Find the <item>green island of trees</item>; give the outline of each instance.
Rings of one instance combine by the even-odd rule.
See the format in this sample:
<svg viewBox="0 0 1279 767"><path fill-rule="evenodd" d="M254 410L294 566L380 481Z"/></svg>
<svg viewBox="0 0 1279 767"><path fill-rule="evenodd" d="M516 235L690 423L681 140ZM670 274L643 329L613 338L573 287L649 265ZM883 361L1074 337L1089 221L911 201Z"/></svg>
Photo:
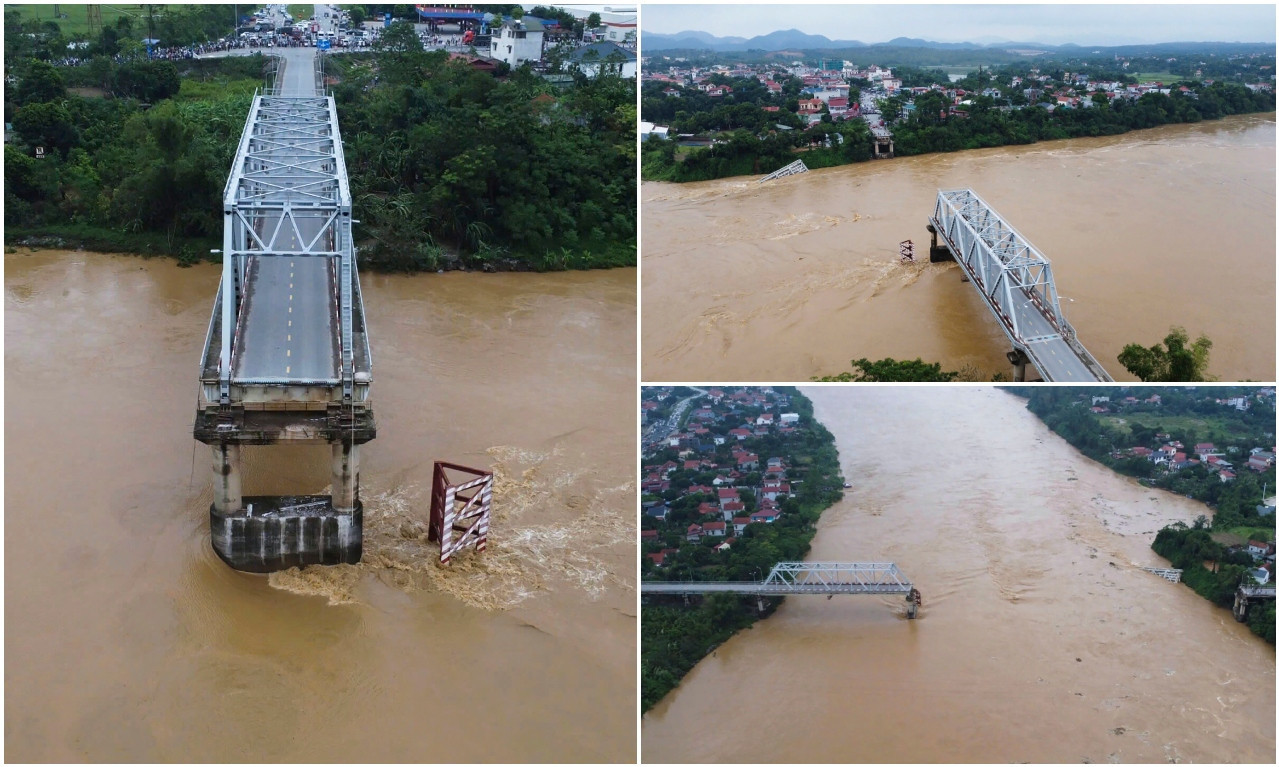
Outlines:
<svg viewBox="0 0 1279 767"><path fill-rule="evenodd" d="M1120 387L1007 387L1002 388L1027 400L1027 408L1056 433L1089 458L1121 474L1139 479L1144 485L1163 489L1206 503L1213 511L1211 524L1203 514L1190 529L1180 522L1167 526L1157 536L1151 547L1183 572L1182 582L1216 604L1228 607L1251 559L1245 554L1232 553L1212 536L1240 540L1259 538L1275 541L1275 513L1261 514L1258 510L1265 488L1275 489L1275 465L1260 473L1244 467L1252 448L1273 446L1276 413L1274 397L1257 394L1257 387L1168 387L1155 390ZM1203 463L1177 469L1160 466L1130 450L1135 447L1150 447L1179 441L1189 454L1193 445L1211 442L1235 465L1235 479L1225 482ZM1253 610L1248 622L1254 632L1274 643L1274 603ZM1107 413L1092 413L1091 397L1109 397ZM1248 407L1244 412L1216 400L1237 398L1247 400ZM1157 403L1148 400L1151 393L1159 394ZM1211 570L1204 566L1205 560L1215 563ZM1139 400L1134 403L1126 402L1127 396Z"/></svg>
<svg viewBox="0 0 1279 767"><path fill-rule="evenodd" d="M590 79L576 71L562 91L524 67L497 75L479 71L444 52L425 52L409 24L390 26L375 52L329 57L356 215L355 236L364 267L384 271L415 271L451 268L551 270L635 265L635 83L609 74ZM5 10L5 118L14 128L5 148L5 244L171 255L184 264L206 259L222 242L221 195L254 91L262 85L268 59L261 55L149 62L127 17L104 28L71 65L54 55L67 47L54 22L22 22L16 10ZM175 40L201 39L204 13L166 15Z"/></svg>
<svg viewBox="0 0 1279 767"><path fill-rule="evenodd" d="M776 387L775 391L789 396L792 410L800 415L800 427L791 436L775 433L749 438L735 445L762 456L781 456L789 462L791 481L797 492L781 501L781 515L775 523L749 523L728 551L715 552L710 538L694 545L681 540L683 529L699 519L697 508L707 497L699 493L682 495L690 485L709 483L714 477L680 469L670 475L670 489L662 498L671 504L665 524L645 516L642 529L658 529L658 541L647 547L680 546L680 552L668 556L661 568L656 568L647 556L642 561L642 577L647 580L697 581L760 580L780 561L801 561L807 553L821 512L843 497L843 482L833 435L813 418L812 403L793 387ZM764 612L758 611L755 597L712 595L696 606L646 603L641 611L641 700L645 712L662 699L696 663L729 637L775 610L782 599L766 599ZM675 452L672 448L645 459L660 462L673 459ZM741 491L748 510L754 510L756 501L748 491ZM731 461L727 445L715 454L725 462ZM759 480L757 473L745 476L743 485Z"/></svg>

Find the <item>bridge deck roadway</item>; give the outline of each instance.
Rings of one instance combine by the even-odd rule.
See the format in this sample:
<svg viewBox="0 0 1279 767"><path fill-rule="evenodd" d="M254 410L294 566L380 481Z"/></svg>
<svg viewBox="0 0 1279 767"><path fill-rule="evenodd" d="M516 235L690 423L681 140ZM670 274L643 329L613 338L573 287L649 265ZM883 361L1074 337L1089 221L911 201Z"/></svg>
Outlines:
<svg viewBox="0 0 1279 767"><path fill-rule="evenodd" d="M234 374L235 379L335 380L339 378L340 345L337 331L336 276L333 259L312 257L253 257L245 282L246 301ZM282 48L275 52L283 59L277 83L282 97L313 97L317 95L315 85L315 48ZM322 220L315 218L298 218L297 225L304 242L314 239L323 226ZM259 234L265 236L279 224L279 215L264 217ZM292 234L280 252L301 251L303 244Z"/></svg>
<svg viewBox="0 0 1279 767"><path fill-rule="evenodd" d="M1028 353L1032 355L1037 367L1046 380L1075 382L1096 381L1096 377L1049 321L1028 299L1018 300L1015 309L1019 326L1023 331ZM1047 337L1042 340L1030 340L1038 337Z"/></svg>

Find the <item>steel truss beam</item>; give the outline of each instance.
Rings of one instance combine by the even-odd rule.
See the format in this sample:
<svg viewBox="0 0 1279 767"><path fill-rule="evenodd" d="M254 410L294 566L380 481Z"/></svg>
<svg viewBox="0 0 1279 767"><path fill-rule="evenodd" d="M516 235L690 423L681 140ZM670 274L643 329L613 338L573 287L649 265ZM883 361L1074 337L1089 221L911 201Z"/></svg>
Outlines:
<svg viewBox="0 0 1279 767"><path fill-rule="evenodd" d="M248 259L252 257L325 257L338 261L338 311L340 320L341 380L345 401L353 398L355 289L358 285L351 232L351 200L335 105L331 97L285 97L274 95L255 95L224 192L224 219L223 276L220 290L221 318L220 390L223 403L228 403ZM303 383L290 380L277 383Z"/></svg>
<svg viewBox="0 0 1279 767"><path fill-rule="evenodd" d="M438 541L441 547L441 563L447 565L453 556L468 547L474 547L476 551L485 551L487 543L494 478L493 472L437 461L434 465L434 471L428 539L433 542ZM450 478L449 472L466 475L460 479Z"/></svg>
<svg viewBox="0 0 1279 767"><path fill-rule="evenodd" d="M1062 314L1054 277L1048 259L971 189L939 191L931 223L942 236L963 270L981 294L1015 348L1027 354L1038 370L1048 378L1049 368L1040 357L1040 346L1047 342L1063 342L1098 382L1114 380L1077 339L1075 330ZM1049 328L1032 332L1025 324L1032 318L1019 310L1019 306L1044 318Z"/></svg>
<svg viewBox="0 0 1279 767"><path fill-rule="evenodd" d="M970 271L980 279L978 286L999 317L1010 326L1015 338L1025 341L1013 303L1023 297L1030 298L1059 333L1069 327L1061 312L1049 261L970 189L939 192L934 216L949 240L959 246L961 258Z"/></svg>
<svg viewBox="0 0 1279 767"><path fill-rule="evenodd" d="M646 594L681 594L732 593L768 596L815 594L909 594L914 587L894 563L836 563L785 562L777 564L763 581L753 582L642 582L641 591Z"/></svg>

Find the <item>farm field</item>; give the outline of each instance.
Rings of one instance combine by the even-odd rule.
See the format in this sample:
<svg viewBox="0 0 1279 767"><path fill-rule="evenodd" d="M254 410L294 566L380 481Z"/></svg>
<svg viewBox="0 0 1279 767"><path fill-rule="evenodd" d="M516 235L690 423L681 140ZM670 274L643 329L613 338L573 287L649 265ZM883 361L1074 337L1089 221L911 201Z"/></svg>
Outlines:
<svg viewBox="0 0 1279 767"><path fill-rule="evenodd" d="M1238 434L1238 426L1225 419L1184 415L1166 416L1155 413L1128 413L1121 415L1113 415L1102 417L1106 424L1125 434L1131 434L1134 424L1164 432L1189 430L1207 441L1215 442L1220 446L1232 445L1232 435ZM1246 458L1246 448L1252 446L1238 445L1245 449L1244 457Z"/></svg>
<svg viewBox="0 0 1279 767"><path fill-rule="evenodd" d="M88 16L89 5L85 4L5 4L5 10L18 10L23 20L57 21L64 35L89 35ZM146 22L148 8L144 5L122 4L113 6L99 5L103 25L114 25L117 19L123 16L132 16L138 21ZM154 5L153 12L159 15L165 6ZM60 13L60 17L55 17L55 7Z"/></svg>

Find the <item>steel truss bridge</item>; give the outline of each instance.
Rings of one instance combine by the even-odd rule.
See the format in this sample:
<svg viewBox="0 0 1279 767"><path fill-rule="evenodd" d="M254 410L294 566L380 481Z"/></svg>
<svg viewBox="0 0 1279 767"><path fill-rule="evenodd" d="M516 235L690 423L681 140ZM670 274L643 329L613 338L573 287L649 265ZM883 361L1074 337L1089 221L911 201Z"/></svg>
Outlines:
<svg viewBox="0 0 1279 767"><path fill-rule="evenodd" d="M1045 381L1108 382L1114 380L1076 337L1075 331L1062 314L1049 260L1010 225L971 189L939 191L933 216L928 220L936 259L938 234L967 278L979 292L1014 347L1009 357L1017 373L1015 380L1024 380L1024 367L1027 362L1033 364Z"/></svg>
<svg viewBox="0 0 1279 767"><path fill-rule="evenodd" d="M203 353L194 437L213 447L214 499L210 517L214 549L234 568L264 571L301 564L360 561L362 509L359 499L359 446L376 436L370 397L371 355L352 237L352 204L334 100L324 92L320 59L314 49L281 49L273 86L255 95L224 190L222 274ZM326 443L333 448L331 496L244 497L240 489L239 448L244 445L270 445L283 442Z"/></svg>
<svg viewBox="0 0 1279 767"><path fill-rule="evenodd" d="M764 596L859 594L909 594L915 588L894 563L783 562L776 565L764 580L756 582L641 582L641 595L682 595L724 593Z"/></svg>

